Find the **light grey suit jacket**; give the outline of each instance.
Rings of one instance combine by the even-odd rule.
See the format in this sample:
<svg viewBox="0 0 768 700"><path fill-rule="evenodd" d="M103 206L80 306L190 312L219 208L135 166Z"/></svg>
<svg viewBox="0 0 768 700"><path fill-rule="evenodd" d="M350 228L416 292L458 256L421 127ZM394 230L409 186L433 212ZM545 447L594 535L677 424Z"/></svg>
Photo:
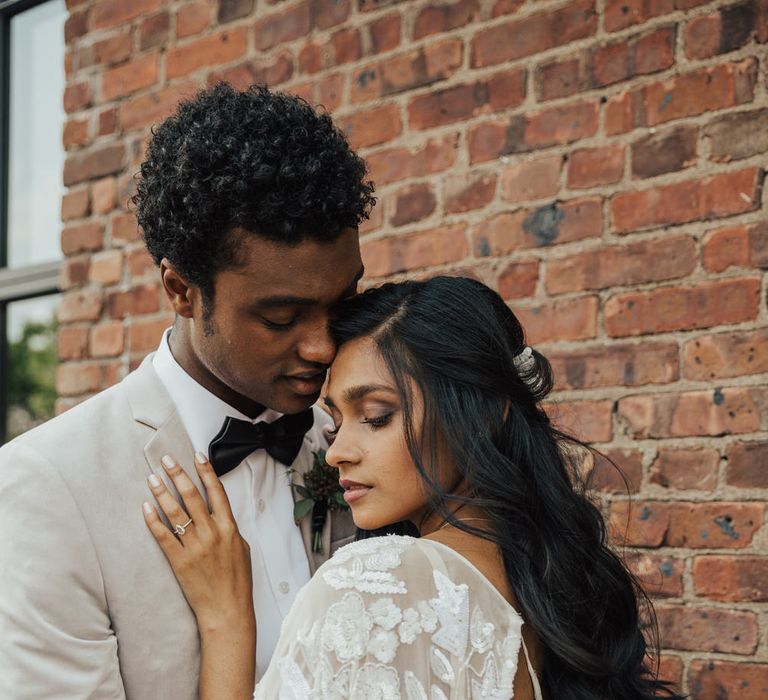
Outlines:
<svg viewBox="0 0 768 700"><path fill-rule="evenodd" d="M152 499L145 480L166 453L177 457L200 488L193 466L193 448L171 401L154 370L149 357L122 382L0 448L0 698L7 700L86 698L97 700L191 700L197 697L199 669L199 644L195 620L162 553L141 517L141 502ZM354 529L347 512L329 520L323 533L324 555L311 554L309 547L309 517L301 524L312 572L334 550L352 538ZM293 465L298 483L302 472L312 465L312 451L326 446L317 419Z"/></svg>

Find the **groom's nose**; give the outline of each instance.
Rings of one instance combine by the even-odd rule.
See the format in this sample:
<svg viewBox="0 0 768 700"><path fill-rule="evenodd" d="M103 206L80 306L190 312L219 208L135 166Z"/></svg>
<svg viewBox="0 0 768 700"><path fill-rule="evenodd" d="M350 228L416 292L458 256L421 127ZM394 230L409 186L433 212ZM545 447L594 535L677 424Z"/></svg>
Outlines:
<svg viewBox="0 0 768 700"><path fill-rule="evenodd" d="M327 318L323 318L308 326L298 345L298 353L301 359L309 363L321 365L330 365L334 358L336 351L336 347L331 337Z"/></svg>

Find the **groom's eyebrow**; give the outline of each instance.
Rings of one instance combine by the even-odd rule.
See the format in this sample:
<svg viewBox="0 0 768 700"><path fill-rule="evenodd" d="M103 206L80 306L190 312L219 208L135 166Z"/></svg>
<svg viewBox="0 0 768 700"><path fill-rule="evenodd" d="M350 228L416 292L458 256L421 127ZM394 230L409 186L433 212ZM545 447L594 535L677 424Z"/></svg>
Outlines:
<svg viewBox="0 0 768 700"><path fill-rule="evenodd" d="M317 299L310 298L291 295L275 295L258 300L256 307L263 309L287 306L312 306L318 303ZM358 283L364 274L364 268L361 268L358 272L353 280L342 293L341 298L346 298L354 294L357 290Z"/></svg>

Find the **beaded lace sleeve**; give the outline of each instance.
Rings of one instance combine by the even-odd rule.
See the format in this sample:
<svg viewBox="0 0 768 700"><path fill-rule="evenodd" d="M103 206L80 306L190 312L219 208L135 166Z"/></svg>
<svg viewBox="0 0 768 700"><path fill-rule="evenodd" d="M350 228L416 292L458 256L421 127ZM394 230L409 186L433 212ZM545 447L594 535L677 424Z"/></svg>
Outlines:
<svg viewBox="0 0 768 700"><path fill-rule="evenodd" d="M271 664L256 689L255 700L343 700L443 700L463 698L508 700L514 696L514 682L522 640L522 618L466 559L439 543L397 535L354 542L339 550L300 593L282 627L280 638ZM532 673L537 700L542 700L538 684Z"/></svg>

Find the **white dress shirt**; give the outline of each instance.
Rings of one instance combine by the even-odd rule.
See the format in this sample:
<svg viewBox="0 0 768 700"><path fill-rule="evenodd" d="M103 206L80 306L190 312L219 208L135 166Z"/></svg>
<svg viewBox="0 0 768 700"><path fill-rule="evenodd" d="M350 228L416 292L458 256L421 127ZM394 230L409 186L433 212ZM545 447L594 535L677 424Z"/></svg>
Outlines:
<svg viewBox="0 0 768 700"><path fill-rule="evenodd" d="M300 530L293 520L293 496L286 466L277 462L264 450L256 450L237 467L221 478L241 534L250 545L253 577L253 598L258 631L257 640L257 679L265 672L274 651L282 622L289 610L299 589L310 580L310 569ZM153 366L174 403L195 450L207 455L210 442L218 433L226 417L230 416L253 423L260 421L272 422L282 415L268 408L257 419L252 420L211 393L189 376L172 355L168 341L170 329L165 333L153 360Z"/></svg>

